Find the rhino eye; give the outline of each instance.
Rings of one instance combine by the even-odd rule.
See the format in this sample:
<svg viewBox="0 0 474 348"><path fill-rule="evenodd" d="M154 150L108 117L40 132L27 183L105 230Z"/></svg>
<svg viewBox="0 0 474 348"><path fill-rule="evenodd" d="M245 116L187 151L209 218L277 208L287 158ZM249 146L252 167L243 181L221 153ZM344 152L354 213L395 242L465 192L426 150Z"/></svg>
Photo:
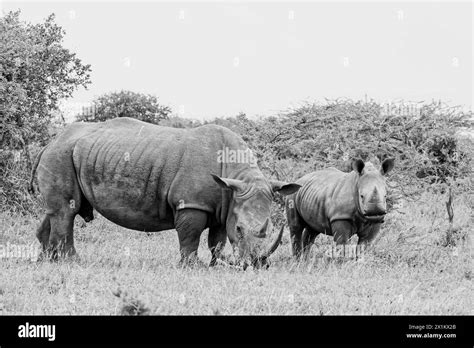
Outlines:
<svg viewBox="0 0 474 348"><path fill-rule="evenodd" d="M242 239L243 238L243 234L242 230L240 226L237 226L236 228L236 232L239 239Z"/></svg>

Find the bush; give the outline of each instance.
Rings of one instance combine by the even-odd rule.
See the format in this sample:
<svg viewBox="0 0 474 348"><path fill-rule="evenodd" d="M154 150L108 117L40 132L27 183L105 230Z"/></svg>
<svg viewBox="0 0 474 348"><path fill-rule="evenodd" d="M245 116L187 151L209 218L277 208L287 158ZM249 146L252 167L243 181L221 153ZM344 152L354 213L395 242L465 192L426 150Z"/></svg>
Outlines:
<svg viewBox="0 0 474 348"><path fill-rule="evenodd" d="M81 86L86 87L90 82L90 65L84 65L76 55L62 46L64 34L64 30L56 24L54 15L48 16L43 23L34 24L25 22L20 19L20 11L8 13L0 19L0 199L1 209L16 209L30 211L32 206L31 199L26 192L26 184L31 166L30 147L36 144L43 145L49 141L54 114L58 109L59 101L72 95L73 91Z"/></svg>
<svg viewBox="0 0 474 348"><path fill-rule="evenodd" d="M91 113L85 113L77 116L78 121L98 122L120 117L129 117L138 119L149 123L158 124L161 120L165 120L171 112L171 108L159 104L156 96L128 91L122 91L105 94L95 99L92 103Z"/></svg>
<svg viewBox="0 0 474 348"><path fill-rule="evenodd" d="M345 171L351 171L350 159L356 157L377 162L389 157L396 157L396 168L387 181L391 189L388 199L389 206L393 206L400 198L415 199L426 190L443 192L449 184L456 193L471 190L473 146L472 137L459 138L457 131L463 127L470 127L472 114L437 103L421 105L415 110L405 106L411 113L399 114L392 110L386 111L374 101L367 102L347 100L335 100L322 105L308 103L274 116L251 119L241 113L235 117L219 118L205 122L222 125L241 135L258 158L260 167L267 176L289 181L295 180L309 172L332 166ZM1 171L0 176L4 181L0 192L1 206L14 205L26 209L32 206L26 198L25 187L28 176L27 163L23 161L7 164L12 155L4 153L0 160ZM196 127L202 123L174 116L160 120L160 124L182 128ZM278 210L275 220L281 220L282 216ZM40 149L33 147L33 154Z"/></svg>
<svg viewBox="0 0 474 348"><path fill-rule="evenodd" d="M332 166L344 171L351 171L350 161L353 157L378 163L389 157L396 157L396 170L391 176L390 182L398 188L398 193L409 195L420 192L432 185L453 183L451 181L469 177L472 172L472 139L461 142L456 132L463 127L469 127L472 114L438 103L422 104L415 109L406 104L401 104L400 109L409 111L398 115L394 109L385 110L381 105L373 101L367 102L347 100L335 100L323 105L307 103L295 109L288 110L276 116L251 120L242 115L235 118L233 123L227 120L229 127L242 135L256 153L261 167L269 174L283 180L294 180L311 171Z"/></svg>
<svg viewBox="0 0 474 348"><path fill-rule="evenodd" d="M184 118L175 115L161 120L159 123L159 125L171 127L176 128L193 128L201 125L201 121Z"/></svg>
<svg viewBox="0 0 474 348"><path fill-rule="evenodd" d="M1 183L0 188L0 204L1 210L6 210L24 213L30 213L35 211L38 207L38 201L28 193L27 189L30 176L29 175L27 160L28 156L22 155L20 150L14 151L0 151L0 179Z"/></svg>

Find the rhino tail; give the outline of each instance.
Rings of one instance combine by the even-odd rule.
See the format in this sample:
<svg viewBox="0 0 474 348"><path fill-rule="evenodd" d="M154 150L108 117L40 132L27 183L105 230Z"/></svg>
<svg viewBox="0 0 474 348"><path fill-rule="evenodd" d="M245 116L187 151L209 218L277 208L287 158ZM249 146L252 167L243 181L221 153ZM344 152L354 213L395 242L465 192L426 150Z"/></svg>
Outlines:
<svg viewBox="0 0 474 348"><path fill-rule="evenodd" d="M35 194L34 181L36 173L37 168L39 164L39 162L43 153L47 147L46 145L39 153L36 157L35 161L33 165L29 183L28 188L28 192L31 194Z"/></svg>

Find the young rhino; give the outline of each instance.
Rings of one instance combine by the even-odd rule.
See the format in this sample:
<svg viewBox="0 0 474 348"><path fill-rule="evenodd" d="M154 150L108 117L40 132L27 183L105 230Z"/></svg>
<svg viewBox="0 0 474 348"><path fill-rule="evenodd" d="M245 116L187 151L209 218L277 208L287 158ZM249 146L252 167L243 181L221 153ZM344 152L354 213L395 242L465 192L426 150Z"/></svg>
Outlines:
<svg viewBox="0 0 474 348"><path fill-rule="evenodd" d="M359 244L371 242L379 230L387 211L386 202L386 190L385 175L394 168L394 159L385 159L379 170L370 162L364 163L360 158L352 162L353 172L345 173L334 168L322 170L307 174L295 182L302 186L299 191L286 197L285 204L291 239L292 250L294 257L307 256L316 236L321 233L333 236L336 244L345 244L354 233L359 236Z"/></svg>

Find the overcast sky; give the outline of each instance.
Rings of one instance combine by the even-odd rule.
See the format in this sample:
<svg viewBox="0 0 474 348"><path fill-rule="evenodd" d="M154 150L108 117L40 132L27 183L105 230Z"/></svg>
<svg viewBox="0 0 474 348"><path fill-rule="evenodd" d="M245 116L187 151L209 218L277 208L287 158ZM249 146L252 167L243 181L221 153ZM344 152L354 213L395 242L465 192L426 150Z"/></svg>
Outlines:
<svg viewBox="0 0 474 348"><path fill-rule="evenodd" d="M66 30L65 46L73 50L84 62L92 65L92 84L87 91L82 89L75 94L73 102L86 103L102 93L124 89L155 94L176 112L188 117L203 118L235 115L242 111L251 116L271 114L307 100L324 102L324 98L345 97L359 99L365 96L384 102L400 99L415 101L440 99L454 105L460 104L472 108L472 31L472 2L455 3L449 2L388 2L384 3L364 2L306 2L302 3L278 2L245 3L205 2L179 3L155 2L36 2L2 1L3 11L21 9L23 20L37 22L54 12L58 23Z"/></svg>

